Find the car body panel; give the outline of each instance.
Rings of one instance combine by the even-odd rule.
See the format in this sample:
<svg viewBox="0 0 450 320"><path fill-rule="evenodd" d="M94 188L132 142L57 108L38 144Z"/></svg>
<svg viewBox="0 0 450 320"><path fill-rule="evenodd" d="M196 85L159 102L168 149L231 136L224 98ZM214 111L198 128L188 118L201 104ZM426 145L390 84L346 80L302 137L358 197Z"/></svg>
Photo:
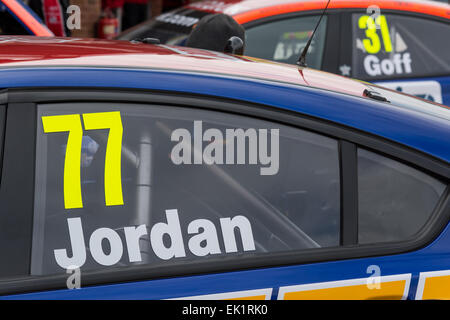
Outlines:
<svg viewBox="0 0 450 320"><path fill-rule="evenodd" d="M294 66L268 62L259 64L260 59L241 57L183 47L172 47L163 45L151 46L144 44L135 44L131 46L120 41L108 42L99 40L65 39L51 38L34 40L29 37L14 38L10 37L0 37L0 68L23 67L80 66L142 68L153 68L173 70L183 70L193 72L201 72L206 70L203 61L208 60L208 73L225 74L231 76L243 76L322 88L339 91L358 96L362 96L366 85L343 77L331 77L326 73L309 69L302 70ZM13 52L26 52L33 49L34 55L24 55L18 56Z"/></svg>
<svg viewBox="0 0 450 320"><path fill-rule="evenodd" d="M283 299L279 295L280 287L285 286L324 283L340 280L363 279L371 282L368 266L379 266L382 276L409 275L410 281L405 284L405 297L399 297L382 296L383 299L415 299L419 280L421 272L438 271L450 269L450 254L448 250L448 243L450 243L450 229L448 225L441 235L432 244L420 250L398 255L338 261L272 268L184 277L115 284L100 286L85 287L75 290L56 290L0 297L0 299L138 299L170 299L194 296L207 296L201 298L208 299L208 295L251 290L272 289L270 299ZM444 288L438 288L442 292ZM335 296L334 299L342 299ZM374 288L374 293L378 290Z"/></svg>
<svg viewBox="0 0 450 320"><path fill-rule="evenodd" d="M187 93L202 96L215 97L260 104L274 110L286 110L389 140L428 155L446 163L450 162L450 147L448 139L450 132L448 107L424 102L412 108L398 104L373 100L363 96L362 88L373 88L367 84L338 76L292 66L260 62L253 60L195 50L184 51L175 47L125 44L121 45L114 42L80 41L65 42L57 39L39 44L39 39L23 42L3 41L0 37L0 88L17 89L44 88L73 88L140 89L155 92ZM433 271L446 271L450 269L450 226L448 226L429 244L417 250L399 254L246 270L89 286L74 290L55 290L5 296L0 299L167 299L192 297L208 299L256 297L269 299L286 298L286 292L300 290L300 285L310 285L327 290L339 287L365 286L373 279L370 267L376 266L381 270L381 280L401 282L394 294L382 285L380 291L366 291L359 297L391 299L412 299L423 296L416 290L424 280L423 273ZM324 86L323 82L333 83L341 81L352 88L343 89L333 84ZM391 92L400 100L404 97L401 93ZM15 62L13 54L21 58ZM331 294L336 300L342 297ZM190 70L185 64L193 64ZM437 288L438 292L444 292L442 288Z"/></svg>
<svg viewBox="0 0 450 320"><path fill-rule="evenodd" d="M275 2L268 0L223 0L221 1L204 1L190 4L185 7L204 11L232 15L238 22L242 24L262 18L299 11L320 10L325 8L327 1L307 0L302 1L294 0L284 0ZM445 4L428 1L406 1L377 0L371 1L370 5L376 5L381 9L398 10L432 15L449 19L450 17L450 12ZM336 0L330 2L328 9L359 8L367 8L368 5L366 1L356 0Z"/></svg>

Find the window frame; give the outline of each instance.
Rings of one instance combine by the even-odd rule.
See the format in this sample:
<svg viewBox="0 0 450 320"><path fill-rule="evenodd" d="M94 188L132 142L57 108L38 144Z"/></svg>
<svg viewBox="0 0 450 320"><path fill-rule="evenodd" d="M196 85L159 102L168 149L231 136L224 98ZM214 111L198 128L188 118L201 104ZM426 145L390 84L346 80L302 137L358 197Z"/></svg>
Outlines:
<svg viewBox="0 0 450 320"><path fill-rule="evenodd" d="M342 45L340 49L340 65L346 64L352 67L352 69L350 77L353 77L353 38L352 15L357 14L366 13L366 9L362 8L353 8L349 9L342 9L341 14L341 29ZM391 9L387 9L381 8L381 14L392 14L405 17L409 17L444 23L450 28L450 24L449 20L441 17L429 15L428 14L413 12ZM407 79L432 78L444 76L448 76L448 73L443 72L443 73L431 75L412 75L390 76L364 77L359 78L360 80L367 81L399 80Z"/></svg>
<svg viewBox="0 0 450 320"><path fill-rule="evenodd" d="M29 202L23 200L17 201L18 197L8 198L5 190L9 188L24 189L16 183L18 177L3 171L3 182L0 191L0 198L11 212L19 212L28 218L29 224L25 230L28 234L24 241L28 241L27 251L31 252L31 243L34 195L35 146L36 137L37 104L59 102L126 102L152 104L219 111L276 122L299 128L330 137L339 141L341 177L341 246L337 248L323 248L276 253L252 257L241 257L238 261L233 257L222 258L220 262L198 261L167 267L163 270L147 265L143 265L126 268L112 268L83 273L83 286L99 285L117 282L150 280L165 277L178 277L199 274L245 270L255 268L265 268L378 256L412 251L424 247L440 235L450 219L450 165L446 162L391 141L363 132L327 121L299 114L292 111L276 109L264 105L201 95L163 92L150 90L126 89L38 88L8 90L8 113L16 113L16 120L12 117L7 117L7 144L10 148L5 148L5 167L14 165L20 158L20 153L11 149L14 141L13 135L20 131L28 138L28 142L23 144L22 151L31 148L34 156L23 160L28 165L22 170L16 170L18 174L22 174L26 182ZM403 241L377 244L355 245L355 222L357 224L357 215L358 187L354 182L357 177L356 154L357 145L367 149L414 167L433 176L441 178L447 186L445 191L429 220L413 238ZM20 274L15 278L0 278L0 295L16 293L66 288L67 275L30 276L31 253L25 257L28 274ZM28 115L27 126L20 125L18 120L24 114ZM4 254L4 249L0 242L0 254ZM22 206L23 211L17 211Z"/></svg>
<svg viewBox="0 0 450 320"><path fill-rule="evenodd" d="M34 180L35 134L35 121L34 102L8 102L6 109L6 121L4 139L4 157L2 165L2 173L0 191L0 201L2 205L0 216L0 255L9 257L12 264L0 264L0 273L9 275L11 277L20 276L29 271L31 248L32 214L33 210ZM25 252L28 254L17 254L17 252ZM19 184L18 180L24 182Z"/></svg>

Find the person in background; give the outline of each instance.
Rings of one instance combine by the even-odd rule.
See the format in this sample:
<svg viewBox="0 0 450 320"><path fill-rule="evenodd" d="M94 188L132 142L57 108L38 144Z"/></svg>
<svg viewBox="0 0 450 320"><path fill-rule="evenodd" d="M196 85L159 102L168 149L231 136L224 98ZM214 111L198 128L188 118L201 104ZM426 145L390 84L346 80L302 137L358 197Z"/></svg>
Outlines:
<svg viewBox="0 0 450 320"><path fill-rule="evenodd" d="M60 36L62 37L71 35L71 33L67 26L66 22L68 18L67 9L70 5L69 0L29 0L28 3L29 7L42 19L47 26L56 36Z"/></svg>

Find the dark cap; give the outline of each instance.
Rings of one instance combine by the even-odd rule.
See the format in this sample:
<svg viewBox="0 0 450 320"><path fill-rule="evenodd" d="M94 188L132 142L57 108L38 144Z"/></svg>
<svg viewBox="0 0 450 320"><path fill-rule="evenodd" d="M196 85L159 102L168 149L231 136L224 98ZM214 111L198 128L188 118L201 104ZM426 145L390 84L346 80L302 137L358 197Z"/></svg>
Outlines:
<svg viewBox="0 0 450 320"><path fill-rule="evenodd" d="M245 41L245 29L230 16L220 13L208 15L202 18L191 32L186 42L186 46L190 47L223 52L230 38L234 36L238 37L243 41Z"/></svg>

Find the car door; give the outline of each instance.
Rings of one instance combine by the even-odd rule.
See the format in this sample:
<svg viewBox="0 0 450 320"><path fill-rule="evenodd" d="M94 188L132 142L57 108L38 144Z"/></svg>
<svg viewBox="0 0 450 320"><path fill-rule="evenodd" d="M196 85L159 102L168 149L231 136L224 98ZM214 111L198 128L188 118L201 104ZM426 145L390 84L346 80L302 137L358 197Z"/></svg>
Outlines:
<svg viewBox="0 0 450 320"><path fill-rule="evenodd" d="M0 217L0 255L8 258L0 264L0 291L4 299L115 299L217 299L240 298L265 299L403 299L416 297L416 286L422 289L419 297L432 298L449 297L445 286L450 264L447 257L450 233L445 229L449 216L448 165L406 148L336 125L243 102L214 99L210 97L126 90L121 91L101 90L14 90L8 93L4 158L0 195L3 205Z"/></svg>
<svg viewBox="0 0 450 320"><path fill-rule="evenodd" d="M351 77L377 83L386 87L439 103L450 104L449 88L450 78L450 63L449 56L450 48L447 41L439 41L450 37L450 23L447 19L421 14L412 14L400 11L382 10L373 14L356 10L351 13L344 13L343 21L346 21L344 26L346 37L351 35L351 39L347 39L346 44L352 49L343 51L341 65L351 66Z"/></svg>

